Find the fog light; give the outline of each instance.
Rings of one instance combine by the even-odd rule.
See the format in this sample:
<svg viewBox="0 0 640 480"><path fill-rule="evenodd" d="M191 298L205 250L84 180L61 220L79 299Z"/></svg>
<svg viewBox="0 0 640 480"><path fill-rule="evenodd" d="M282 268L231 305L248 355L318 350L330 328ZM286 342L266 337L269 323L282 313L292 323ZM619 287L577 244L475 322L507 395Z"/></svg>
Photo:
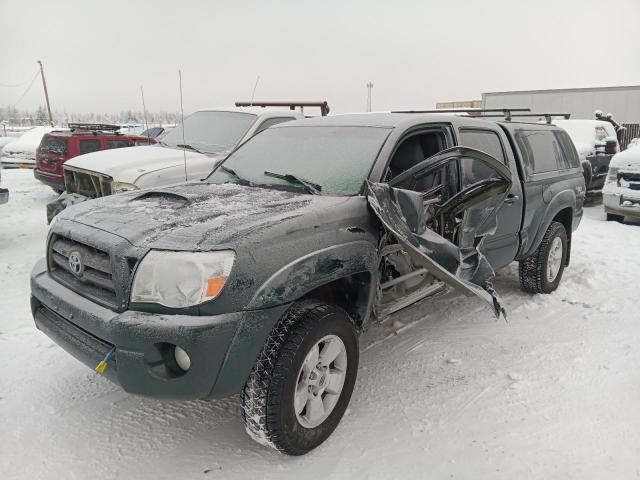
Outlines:
<svg viewBox="0 0 640 480"><path fill-rule="evenodd" d="M174 350L174 356L177 364L182 370L187 371L190 369L191 363L190 357L188 355L185 350L178 346L176 346Z"/></svg>

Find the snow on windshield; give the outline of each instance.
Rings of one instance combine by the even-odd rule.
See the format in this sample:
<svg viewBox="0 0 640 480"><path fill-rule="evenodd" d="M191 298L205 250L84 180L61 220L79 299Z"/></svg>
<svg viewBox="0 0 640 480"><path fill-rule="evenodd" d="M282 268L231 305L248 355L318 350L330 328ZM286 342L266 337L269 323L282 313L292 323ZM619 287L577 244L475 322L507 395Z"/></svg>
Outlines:
<svg viewBox="0 0 640 480"><path fill-rule="evenodd" d="M267 129L244 144L231 155L223 164L226 169L218 168L209 179L215 183L245 180L260 184L292 185L296 182L276 178L264 172L270 172L281 175L292 175L300 179L320 185L322 193L345 195L354 195L358 193L390 131L390 129L375 127L315 126L280 126L275 128Z"/></svg>
<svg viewBox="0 0 640 480"><path fill-rule="evenodd" d="M242 112L212 111L198 111L184 119L184 123L171 130L162 140L162 144L180 148L179 145L185 145L205 153L219 153L227 151L234 147L242 138L256 119L256 115Z"/></svg>

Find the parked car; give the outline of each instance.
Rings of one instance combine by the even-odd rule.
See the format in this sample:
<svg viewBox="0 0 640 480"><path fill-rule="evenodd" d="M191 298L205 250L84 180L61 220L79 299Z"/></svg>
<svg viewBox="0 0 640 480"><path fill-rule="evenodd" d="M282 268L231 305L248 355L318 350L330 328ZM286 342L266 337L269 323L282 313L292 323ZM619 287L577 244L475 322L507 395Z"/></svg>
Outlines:
<svg viewBox="0 0 640 480"><path fill-rule="evenodd" d="M6 188L0 187L0 205L7 203L9 199L9 190ZM1 184L1 178L2 168L0 164L0 166L0 186Z"/></svg>
<svg viewBox="0 0 640 480"><path fill-rule="evenodd" d="M4 168L34 168L36 161L36 151L43 137L47 133L55 129L49 126L38 126L28 130L18 138L7 144L2 148L2 152L1 163Z"/></svg>
<svg viewBox="0 0 640 480"><path fill-rule="evenodd" d="M198 111L185 118L184 129L179 125L162 138L157 146L94 153L68 161L64 166L65 191L60 198L47 205L47 216L49 221L60 211L68 206L94 198L132 190L169 185L190 180L198 180L207 176L212 170L216 162L224 158L238 145L272 125L305 117L300 110L267 109L259 107L247 108L232 107Z"/></svg>
<svg viewBox="0 0 640 480"><path fill-rule="evenodd" d="M554 120L555 124L567 131L575 145L582 163L588 191L600 191L604 185L611 159L620 150L615 129L611 123L604 121L592 120L568 119L566 120Z"/></svg>
<svg viewBox="0 0 640 480"><path fill-rule="evenodd" d="M611 161L605 186L602 191L604 208L607 220L625 221L627 219L640 219L640 142L636 141L629 144L628 148L624 151L616 154Z"/></svg>
<svg viewBox="0 0 640 480"><path fill-rule="evenodd" d="M131 393L161 398L188 399L224 397L240 392L246 431L257 441L290 455L302 455L322 443L337 426L349 403L358 368L358 334L376 320L441 291L445 285L481 299L497 316L505 311L490 282L495 270L519 260L520 287L526 292L547 293L555 291L570 260L572 234L581 220L585 189L576 151L564 130L554 126L493 121L437 114L390 113L342 115L282 123L261 132L232 152L206 180L100 198L63 211L52 223L46 246L47 257L36 264L31 275L31 306L36 325L67 351Z"/></svg>
<svg viewBox="0 0 640 480"><path fill-rule="evenodd" d="M69 123L69 130L53 131L44 135L36 153L36 165L34 171L34 177L60 194L65 188L63 165L72 158L93 152L123 148L139 145L146 145L155 144L155 140L137 135L120 134L118 126L113 125Z"/></svg>

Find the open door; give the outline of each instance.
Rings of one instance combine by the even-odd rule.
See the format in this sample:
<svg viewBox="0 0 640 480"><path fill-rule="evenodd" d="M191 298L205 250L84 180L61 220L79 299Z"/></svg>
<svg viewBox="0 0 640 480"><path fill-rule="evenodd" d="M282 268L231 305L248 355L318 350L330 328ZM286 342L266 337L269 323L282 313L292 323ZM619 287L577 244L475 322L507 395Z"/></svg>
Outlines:
<svg viewBox="0 0 640 480"><path fill-rule="evenodd" d="M467 295L477 295L490 305L497 317L505 312L489 282L494 275L493 269L480 250L484 238L496 230L496 210L501 206L511 187L511 173L504 165L494 158L480 151L465 147L455 147L440 152L398 175L388 183L376 183L367 181L367 196L369 204L388 232L412 259L418 265L429 271L432 275ZM458 177L464 180L450 182L451 171L458 172Z"/></svg>

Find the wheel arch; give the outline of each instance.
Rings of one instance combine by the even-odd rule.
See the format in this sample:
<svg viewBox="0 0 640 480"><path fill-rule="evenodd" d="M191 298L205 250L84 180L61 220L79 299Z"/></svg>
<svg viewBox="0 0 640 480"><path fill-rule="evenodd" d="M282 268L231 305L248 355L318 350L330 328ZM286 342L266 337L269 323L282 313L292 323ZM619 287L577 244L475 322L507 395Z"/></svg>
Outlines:
<svg viewBox="0 0 640 480"><path fill-rule="evenodd" d="M576 197L574 192L570 190L565 190L555 196L548 205L536 230L534 235L529 236L529 241L525 242L525 246L518 255L518 260L525 258L532 254L539 246L546 232L553 221L557 221L563 225L567 233L568 247L567 257L565 265L568 265L570 254L574 215L574 207L576 204Z"/></svg>
<svg viewBox="0 0 640 480"><path fill-rule="evenodd" d="M276 272L261 286L248 304L247 309L257 309L268 308L296 301L313 298L337 305L350 314L358 326L363 325L368 319L375 296L375 283L377 278L378 256L375 246L368 241L356 241L330 247L312 252L286 265Z"/></svg>

